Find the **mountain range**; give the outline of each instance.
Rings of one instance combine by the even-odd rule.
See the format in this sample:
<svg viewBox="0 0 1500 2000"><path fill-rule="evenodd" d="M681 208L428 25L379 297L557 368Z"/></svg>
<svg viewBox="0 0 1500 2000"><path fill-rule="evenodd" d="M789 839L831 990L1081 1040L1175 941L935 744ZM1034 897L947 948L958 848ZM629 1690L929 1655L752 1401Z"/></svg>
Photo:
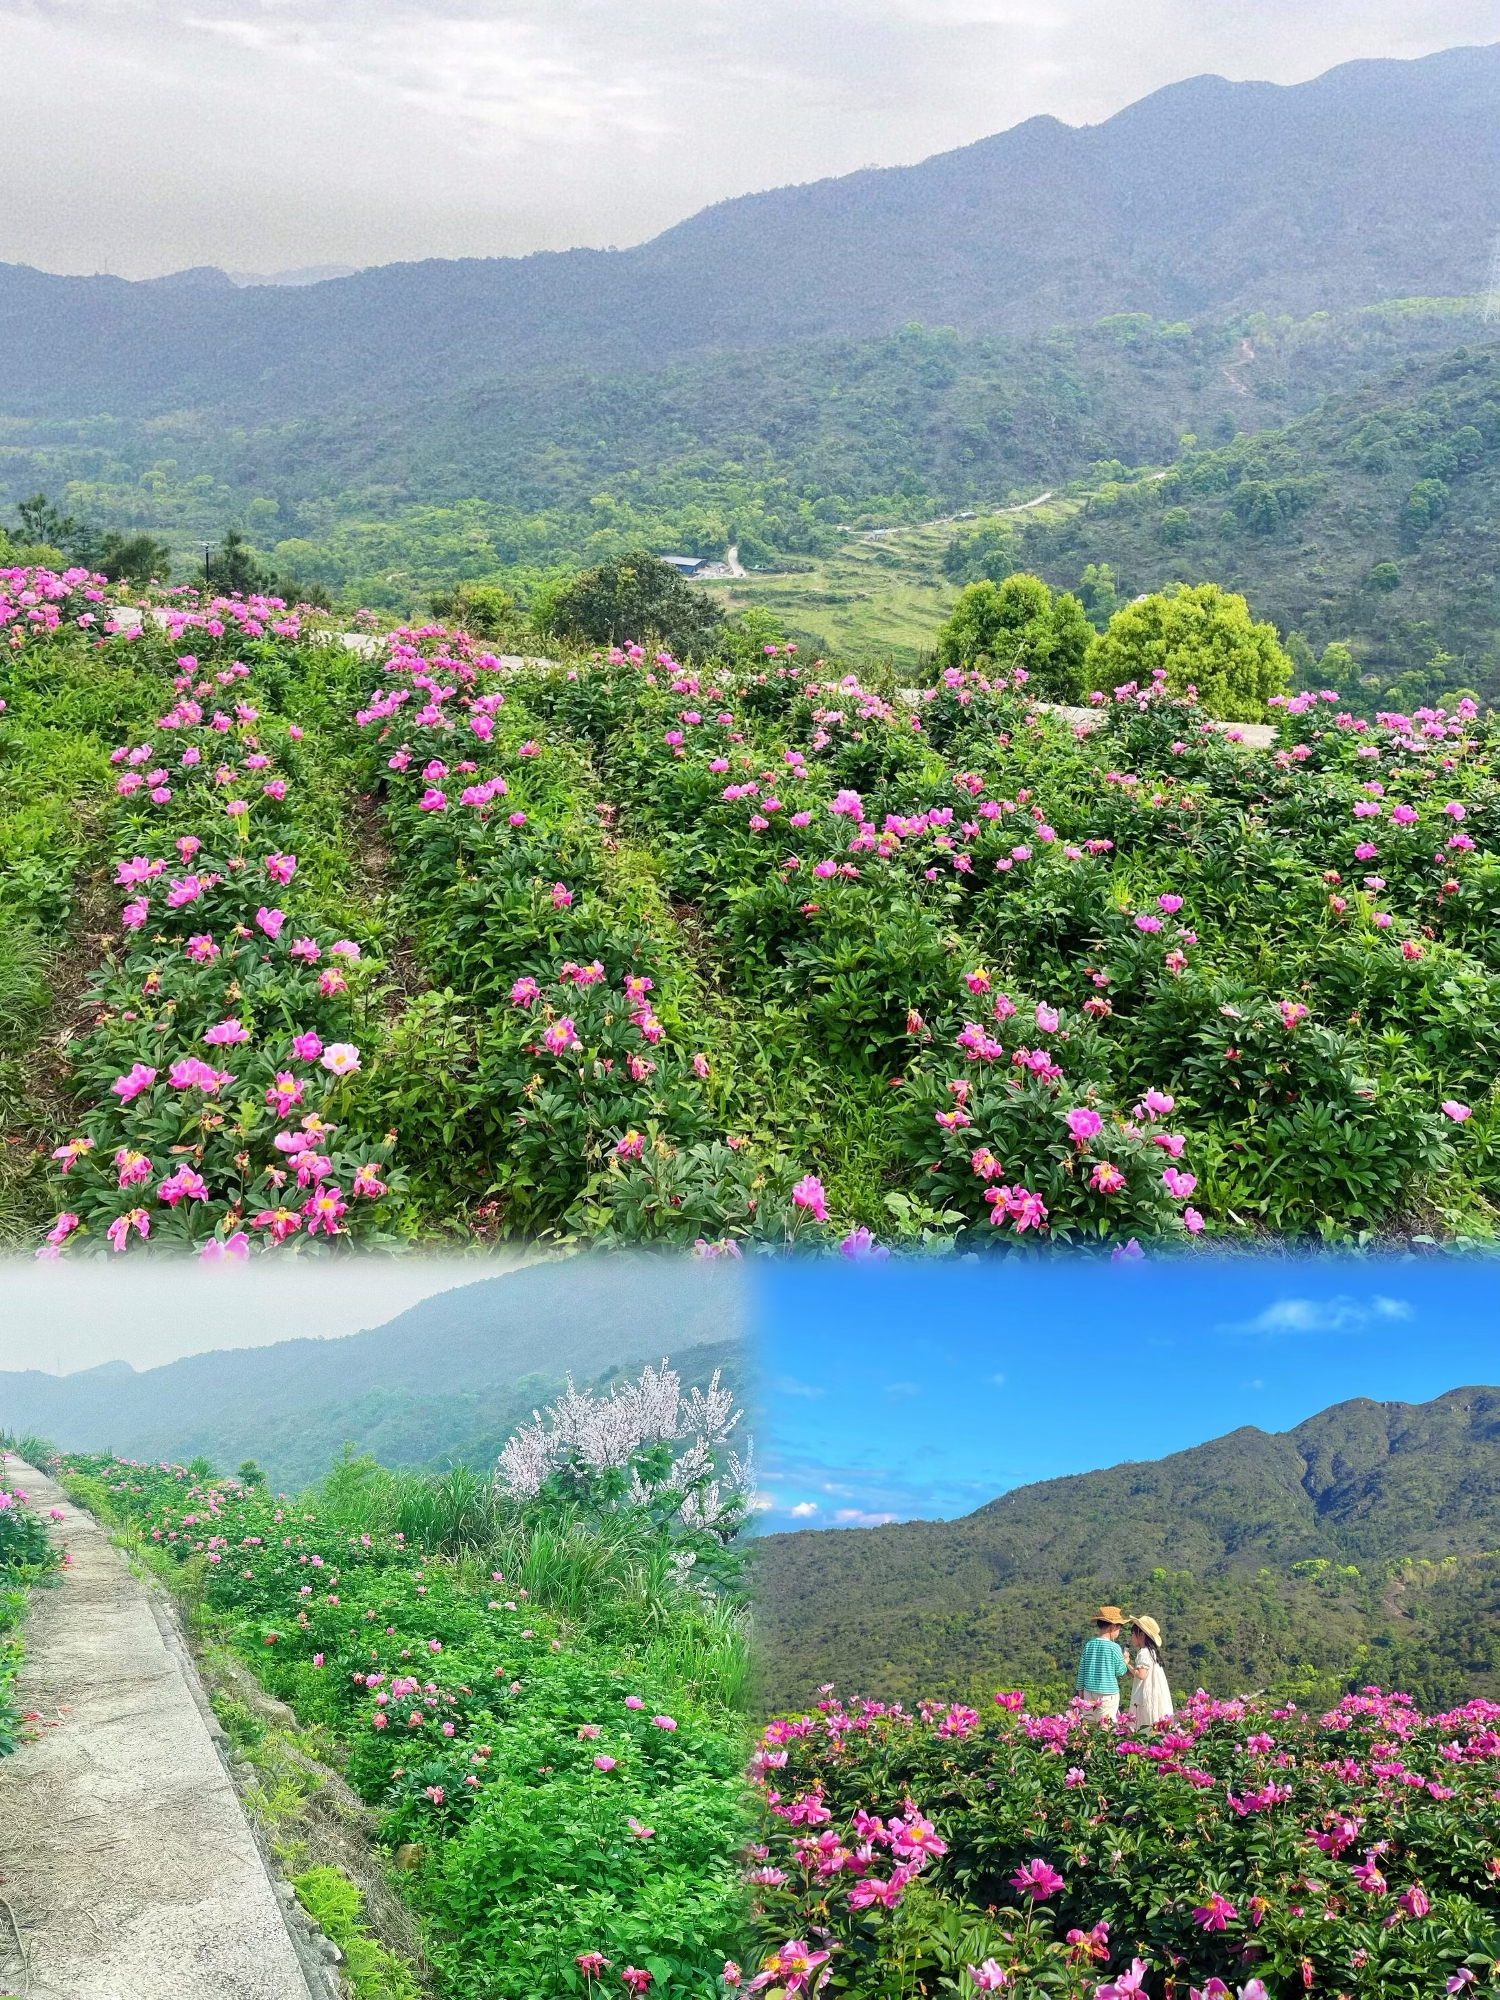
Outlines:
<svg viewBox="0 0 1500 2000"><path fill-rule="evenodd" d="M32 1433L68 1450L111 1450L125 1457L183 1463L201 1454L222 1469L254 1457L277 1487L292 1488L319 1478L345 1442L391 1466L491 1465L508 1434L573 1376L581 1386L599 1386L668 1356L688 1387L706 1383L717 1367L738 1392L745 1382L739 1288L725 1268L645 1257L600 1256L530 1266L429 1297L377 1329L339 1338L289 1340L258 1348L201 1353L139 1373L121 1360L59 1378L33 1370L0 1372L0 1426L15 1434Z"/></svg>
<svg viewBox="0 0 1500 2000"><path fill-rule="evenodd" d="M1177 321L1253 309L1302 315L1406 296L1472 296L1481 289L1500 193L1500 45L1449 50L1413 61L1355 61L1294 87L1199 76L1159 90L1096 126L1073 129L1047 116L914 166L874 170L718 203L635 249L386 265L313 285L241 285L211 268L140 283L0 266L0 410L10 415L144 416L207 407L257 419L399 403L476 384L573 368L620 374L699 354L887 333L911 321L1017 333L1134 312Z"/></svg>
<svg viewBox="0 0 1500 2000"><path fill-rule="evenodd" d="M765 1536L756 1550L764 1698L771 1708L804 1703L815 1686L833 1680L842 1694L902 1698L970 1694L1016 1681L1065 1699L1077 1649L1101 1600L1159 1617L1170 1679L1223 1692L1258 1684L1322 1693L1354 1676L1414 1687L1429 1701L1500 1688L1500 1388L1466 1386L1420 1405L1351 1399L1281 1434L1246 1427L1182 1453L1016 1488L962 1519Z"/></svg>

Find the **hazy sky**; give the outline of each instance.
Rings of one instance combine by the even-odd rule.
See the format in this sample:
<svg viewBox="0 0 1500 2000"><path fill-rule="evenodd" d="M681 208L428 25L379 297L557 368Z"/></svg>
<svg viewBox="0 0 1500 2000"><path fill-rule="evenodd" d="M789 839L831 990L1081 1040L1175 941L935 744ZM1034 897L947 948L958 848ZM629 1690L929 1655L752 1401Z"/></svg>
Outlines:
<svg viewBox="0 0 1500 2000"><path fill-rule="evenodd" d="M1281 1431L1348 1397L1422 1402L1457 1386L1500 1383L1499 1272L1494 1261L1190 1258L1127 1263L1055 1260L975 1266L915 1262L871 1267L775 1263L754 1269L754 1317L765 1390L757 1436L764 1528L829 1527L965 1514L1014 1485L1185 1449L1245 1424Z"/></svg>
<svg viewBox="0 0 1500 2000"><path fill-rule="evenodd" d="M1496 36L1491 0L1083 0L118 0L0 0L4 79L0 134L0 259L61 271L149 276L203 262L245 271L633 243L721 197L876 165L910 162L1046 112L1075 124L1096 122L1157 87L1200 72L1295 83L1357 56L1412 56Z"/></svg>
<svg viewBox="0 0 1500 2000"><path fill-rule="evenodd" d="M266 1345L291 1338L336 1337L380 1326L425 1297L498 1274L523 1260L504 1256L463 1259L413 1258L285 1259L211 1268L156 1259L125 1259L118 1266L92 1259L39 1263L32 1259L0 1259L0 1371L29 1369L66 1374L120 1358L143 1370L195 1352Z"/></svg>

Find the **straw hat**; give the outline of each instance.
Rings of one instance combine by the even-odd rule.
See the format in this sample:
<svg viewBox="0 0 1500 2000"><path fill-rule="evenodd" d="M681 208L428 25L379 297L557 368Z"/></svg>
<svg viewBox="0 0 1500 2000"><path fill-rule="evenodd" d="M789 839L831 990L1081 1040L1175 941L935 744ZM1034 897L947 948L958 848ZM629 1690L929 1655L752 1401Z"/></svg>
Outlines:
<svg viewBox="0 0 1500 2000"><path fill-rule="evenodd" d="M1159 1625L1154 1618L1142 1614L1131 1621L1133 1627L1145 1633L1154 1646L1161 1647L1162 1637Z"/></svg>
<svg viewBox="0 0 1500 2000"><path fill-rule="evenodd" d="M1119 1607L1112 1605L1105 1605L1100 1607L1096 1615L1096 1624L1124 1625L1128 1622L1124 1613Z"/></svg>

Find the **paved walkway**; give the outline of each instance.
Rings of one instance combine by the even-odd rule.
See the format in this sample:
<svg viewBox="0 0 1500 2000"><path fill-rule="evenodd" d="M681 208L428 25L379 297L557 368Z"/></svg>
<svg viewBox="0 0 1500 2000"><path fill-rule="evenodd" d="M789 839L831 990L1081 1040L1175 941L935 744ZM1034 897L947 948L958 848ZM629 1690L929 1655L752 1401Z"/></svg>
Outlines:
<svg viewBox="0 0 1500 2000"><path fill-rule="evenodd" d="M310 1988L251 1831L212 1736L206 1703L180 1639L151 1591L130 1570L97 1522L71 1505L56 1485L12 1456L4 1475L43 1508L59 1507L72 1561L55 1587L34 1590L24 1634L26 1652L19 1687L22 1710L37 1712L36 1737L0 1763L0 1899L0 1991L30 2000L310 2000Z"/></svg>

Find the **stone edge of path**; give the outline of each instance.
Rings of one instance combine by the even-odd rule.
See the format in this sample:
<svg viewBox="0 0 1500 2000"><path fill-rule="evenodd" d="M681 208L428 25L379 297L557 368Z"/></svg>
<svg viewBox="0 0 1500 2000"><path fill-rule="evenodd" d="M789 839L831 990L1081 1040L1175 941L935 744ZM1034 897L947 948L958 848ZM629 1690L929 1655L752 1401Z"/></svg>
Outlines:
<svg viewBox="0 0 1500 2000"><path fill-rule="evenodd" d="M240 1775L227 1754L228 1739L212 1708L172 1599L160 1580L131 1563L128 1552L110 1537L119 1554L146 1588L149 1605L165 1646L178 1667L241 1808L303 1974L311 2000L344 2000L345 1987L332 1968L341 1962L343 1956L296 1900L294 1889L279 1872L262 1828L246 1807Z"/></svg>
<svg viewBox="0 0 1500 2000"><path fill-rule="evenodd" d="M334 1969L343 1956L296 1900L294 1888L279 1873L263 1830L246 1808L240 1777L227 1754L227 1736L214 1714L171 1597L159 1580L134 1562L109 1525L65 1495L94 1524L143 1591L166 1652L184 1682L248 1830L303 1979L309 2000L346 2000L347 1987ZM39 1482L51 1482L51 1476L13 1453L0 1454L6 1478L35 1487ZM48 1533L55 1542L63 1537L62 1525L48 1521Z"/></svg>

